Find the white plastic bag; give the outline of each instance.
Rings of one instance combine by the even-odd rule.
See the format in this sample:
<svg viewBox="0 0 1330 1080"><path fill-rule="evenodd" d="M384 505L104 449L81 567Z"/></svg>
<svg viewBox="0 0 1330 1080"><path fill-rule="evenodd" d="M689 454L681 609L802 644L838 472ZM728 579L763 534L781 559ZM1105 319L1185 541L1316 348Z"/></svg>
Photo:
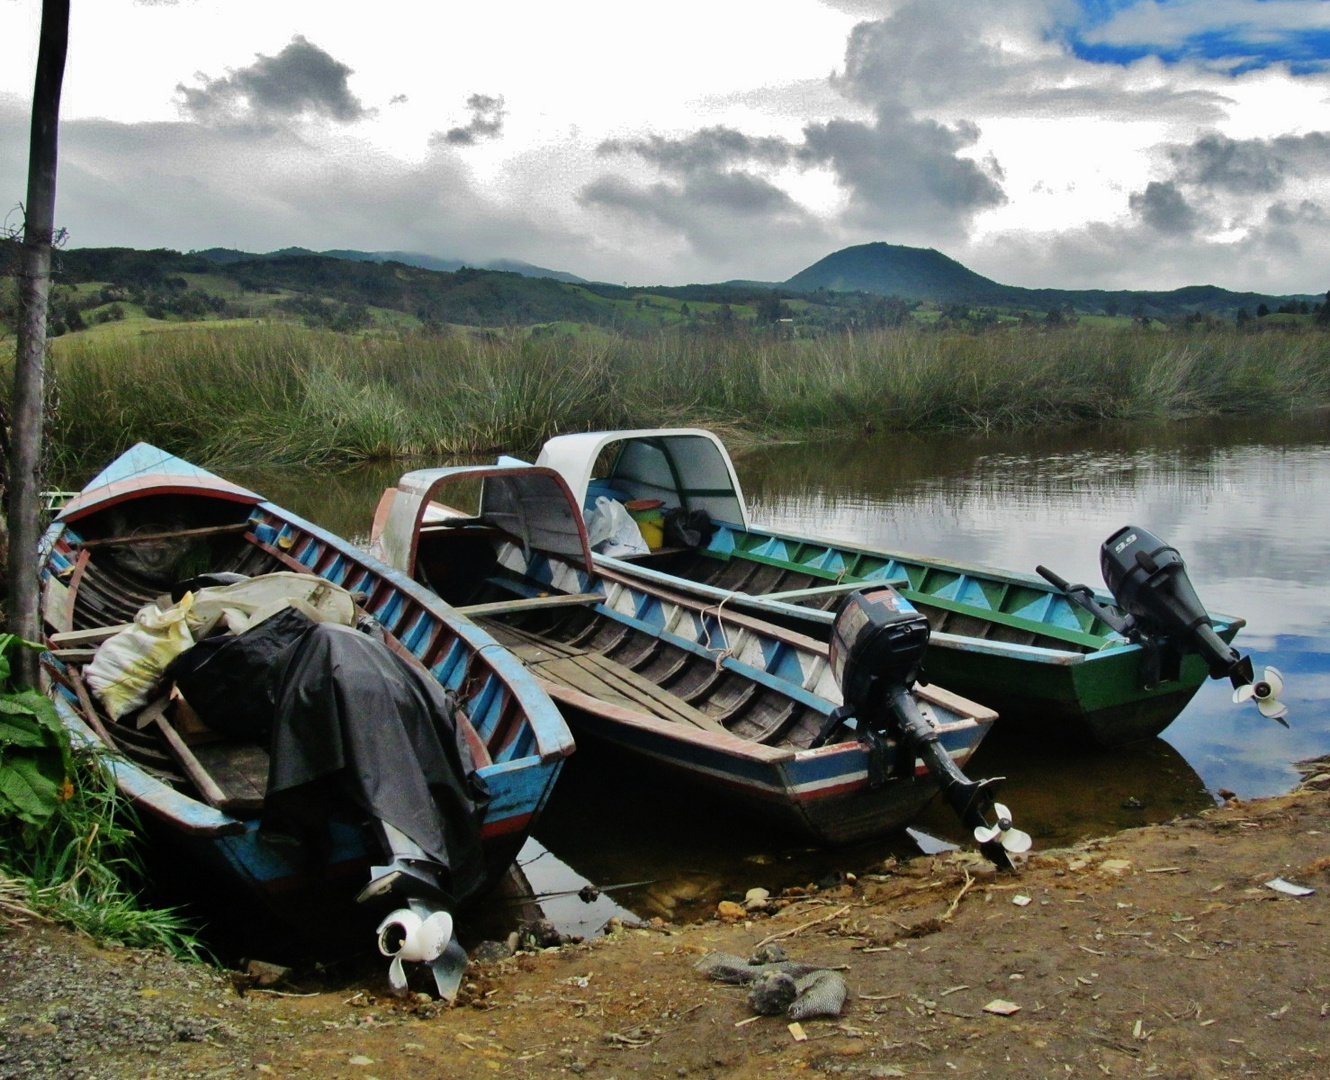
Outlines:
<svg viewBox="0 0 1330 1080"><path fill-rule="evenodd" d="M228 586L212 586L197 591L188 622L197 639L207 636L216 620L221 619L230 633L239 634L288 606L296 606L313 620L353 625L355 620L355 606L347 590L316 575L284 571L280 571L244 580Z"/></svg>
<svg viewBox="0 0 1330 1080"><path fill-rule="evenodd" d="M88 686L98 694L111 717L117 719L149 702L155 693L163 671L172 659L195 644L187 621L194 601L192 594L186 594L181 602L163 611L154 604L148 604L137 613L132 624L101 644L84 672Z"/></svg>
<svg viewBox="0 0 1330 1080"><path fill-rule="evenodd" d="M593 551L614 557L635 554L646 554L650 550L642 535L636 522L622 504L605 496L599 496L587 519L588 541Z"/></svg>

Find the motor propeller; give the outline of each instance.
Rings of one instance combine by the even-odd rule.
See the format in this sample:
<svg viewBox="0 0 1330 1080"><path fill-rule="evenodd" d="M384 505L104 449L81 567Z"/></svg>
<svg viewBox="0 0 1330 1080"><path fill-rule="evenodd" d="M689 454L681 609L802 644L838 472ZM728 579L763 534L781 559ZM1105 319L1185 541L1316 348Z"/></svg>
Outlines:
<svg viewBox="0 0 1330 1080"><path fill-rule="evenodd" d="M1288 708L1279 699L1284 687L1283 675L1276 668L1268 666L1264 669L1262 680L1238 685L1231 696L1236 705L1254 699L1261 714L1288 727L1287 721L1283 718L1288 714Z"/></svg>
<svg viewBox="0 0 1330 1080"><path fill-rule="evenodd" d="M984 825L976 827L973 832L976 841L982 846L992 844L996 840L1007 853L1018 854L1028 851L1032 845L1032 839L1029 834L1013 827L1011 811L1003 804L995 802L991 806L996 819L996 824L992 826Z"/></svg>
<svg viewBox="0 0 1330 1080"><path fill-rule="evenodd" d="M384 820L376 823L389 860L385 865L371 866L371 878L357 896L357 902L370 903L392 896L406 904L383 918L376 931L378 949L390 961L388 977L391 990L398 995L404 995L408 988L405 960L429 966L440 998L451 1003L459 991L468 958L456 937L449 895L440 887L437 874L443 869L408 836Z"/></svg>
<svg viewBox="0 0 1330 1080"><path fill-rule="evenodd" d="M395 994L403 994L407 988L407 978L402 961L433 963L443 956L453 935L453 919L447 911L434 911L422 916L408 907L392 912L380 924L376 932L380 953L391 959L389 970L389 984Z"/></svg>

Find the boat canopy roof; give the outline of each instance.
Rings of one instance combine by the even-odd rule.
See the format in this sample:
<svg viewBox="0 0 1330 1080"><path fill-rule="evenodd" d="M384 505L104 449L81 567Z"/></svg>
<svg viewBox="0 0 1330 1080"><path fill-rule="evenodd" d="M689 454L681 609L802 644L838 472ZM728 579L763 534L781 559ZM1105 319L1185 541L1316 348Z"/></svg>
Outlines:
<svg viewBox="0 0 1330 1080"><path fill-rule="evenodd" d="M528 465L510 466L478 465L417 470L403 475L382 503L374 525L373 552L390 565L413 574L419 532L423 527L461 528L480 525L499 528L520 542L526 551L537 550L558 555L588 568L592 565L584 523L564 479L555 470ZM474 517L461 516L449 505L445 488L469 479L481 483L478 511Z"/></svg>
<svg viewBox="0 0 1330 1080"><path fill-rule="evenodd" d="M749 517L735 468L721 440L708 430L689 428L666 428L591 432L558 436L546 441L535 464L556 470L565 479L578 506L593 508L597 496L606 495L624 502L637 499L661 499L667 507L680 506L687 510L704 509L715 519L749 528ZM597 476L595 470L606 449L615 448L608 469Z"/></svg>

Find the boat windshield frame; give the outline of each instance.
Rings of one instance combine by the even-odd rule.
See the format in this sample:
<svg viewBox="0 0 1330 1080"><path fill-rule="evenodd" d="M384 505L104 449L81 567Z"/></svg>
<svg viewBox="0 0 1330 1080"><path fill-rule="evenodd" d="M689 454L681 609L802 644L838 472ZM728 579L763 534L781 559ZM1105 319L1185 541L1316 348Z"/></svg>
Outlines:
<svg viewBox="0 0 1330 1080"><path fill-rule="evenodd" d="M498 528L527 549L551 553L589 572L594 571L586 525L565 479L556 470L539 466L506 464L445 467L413 471L400 477L387 512L376 515L372 548L384 561L410 576L414 574L421 529L432 526L463 529L474 527ZM442 493L461 481L481 481L480 514L474 518L458 516Z"/></svg>
<svg viewBox="0 0 1330 1080"><path fill-rule="evenodd" d="M608 493L597 481L614 488L620 501L655 498L687 510L705 509L712 518L751 529L750 517L735 467L723 443L713 432L697 428L658 428L590 432L558 436L546 441L535 464L557 470L566 481L578 507L594 505L595 496ZM606 449L618 445L611 470L603 477L594 475L595 465ZM662 463L670 478L659 475ZM647 475L653 463L658 475Z"/></svg>

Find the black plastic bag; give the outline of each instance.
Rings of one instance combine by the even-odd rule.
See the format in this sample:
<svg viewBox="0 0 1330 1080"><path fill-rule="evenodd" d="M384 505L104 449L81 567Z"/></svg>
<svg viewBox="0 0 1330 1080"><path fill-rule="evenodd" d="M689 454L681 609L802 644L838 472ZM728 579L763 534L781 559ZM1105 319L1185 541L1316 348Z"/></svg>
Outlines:
<svg viewBox="0 0 1330 1080"><path fill-rule="evenodd" d="M713 523L706 509L685 510L681 507L674 507L667 511L664 518L664 543L669 546L680 546L695 549L705 546L718 527Z"/></svg>
<svg viewBox="0 0 1330 1080"><path fill-rule="evenodd" d="M274 725L275 703L272 676L284 652L315 624L310 618L294 607L287 607L238 635L217 635L200 641L173 659L164 671L163 680L174 683L201 721L212 730L235 740L265 742Z"/></svg>

